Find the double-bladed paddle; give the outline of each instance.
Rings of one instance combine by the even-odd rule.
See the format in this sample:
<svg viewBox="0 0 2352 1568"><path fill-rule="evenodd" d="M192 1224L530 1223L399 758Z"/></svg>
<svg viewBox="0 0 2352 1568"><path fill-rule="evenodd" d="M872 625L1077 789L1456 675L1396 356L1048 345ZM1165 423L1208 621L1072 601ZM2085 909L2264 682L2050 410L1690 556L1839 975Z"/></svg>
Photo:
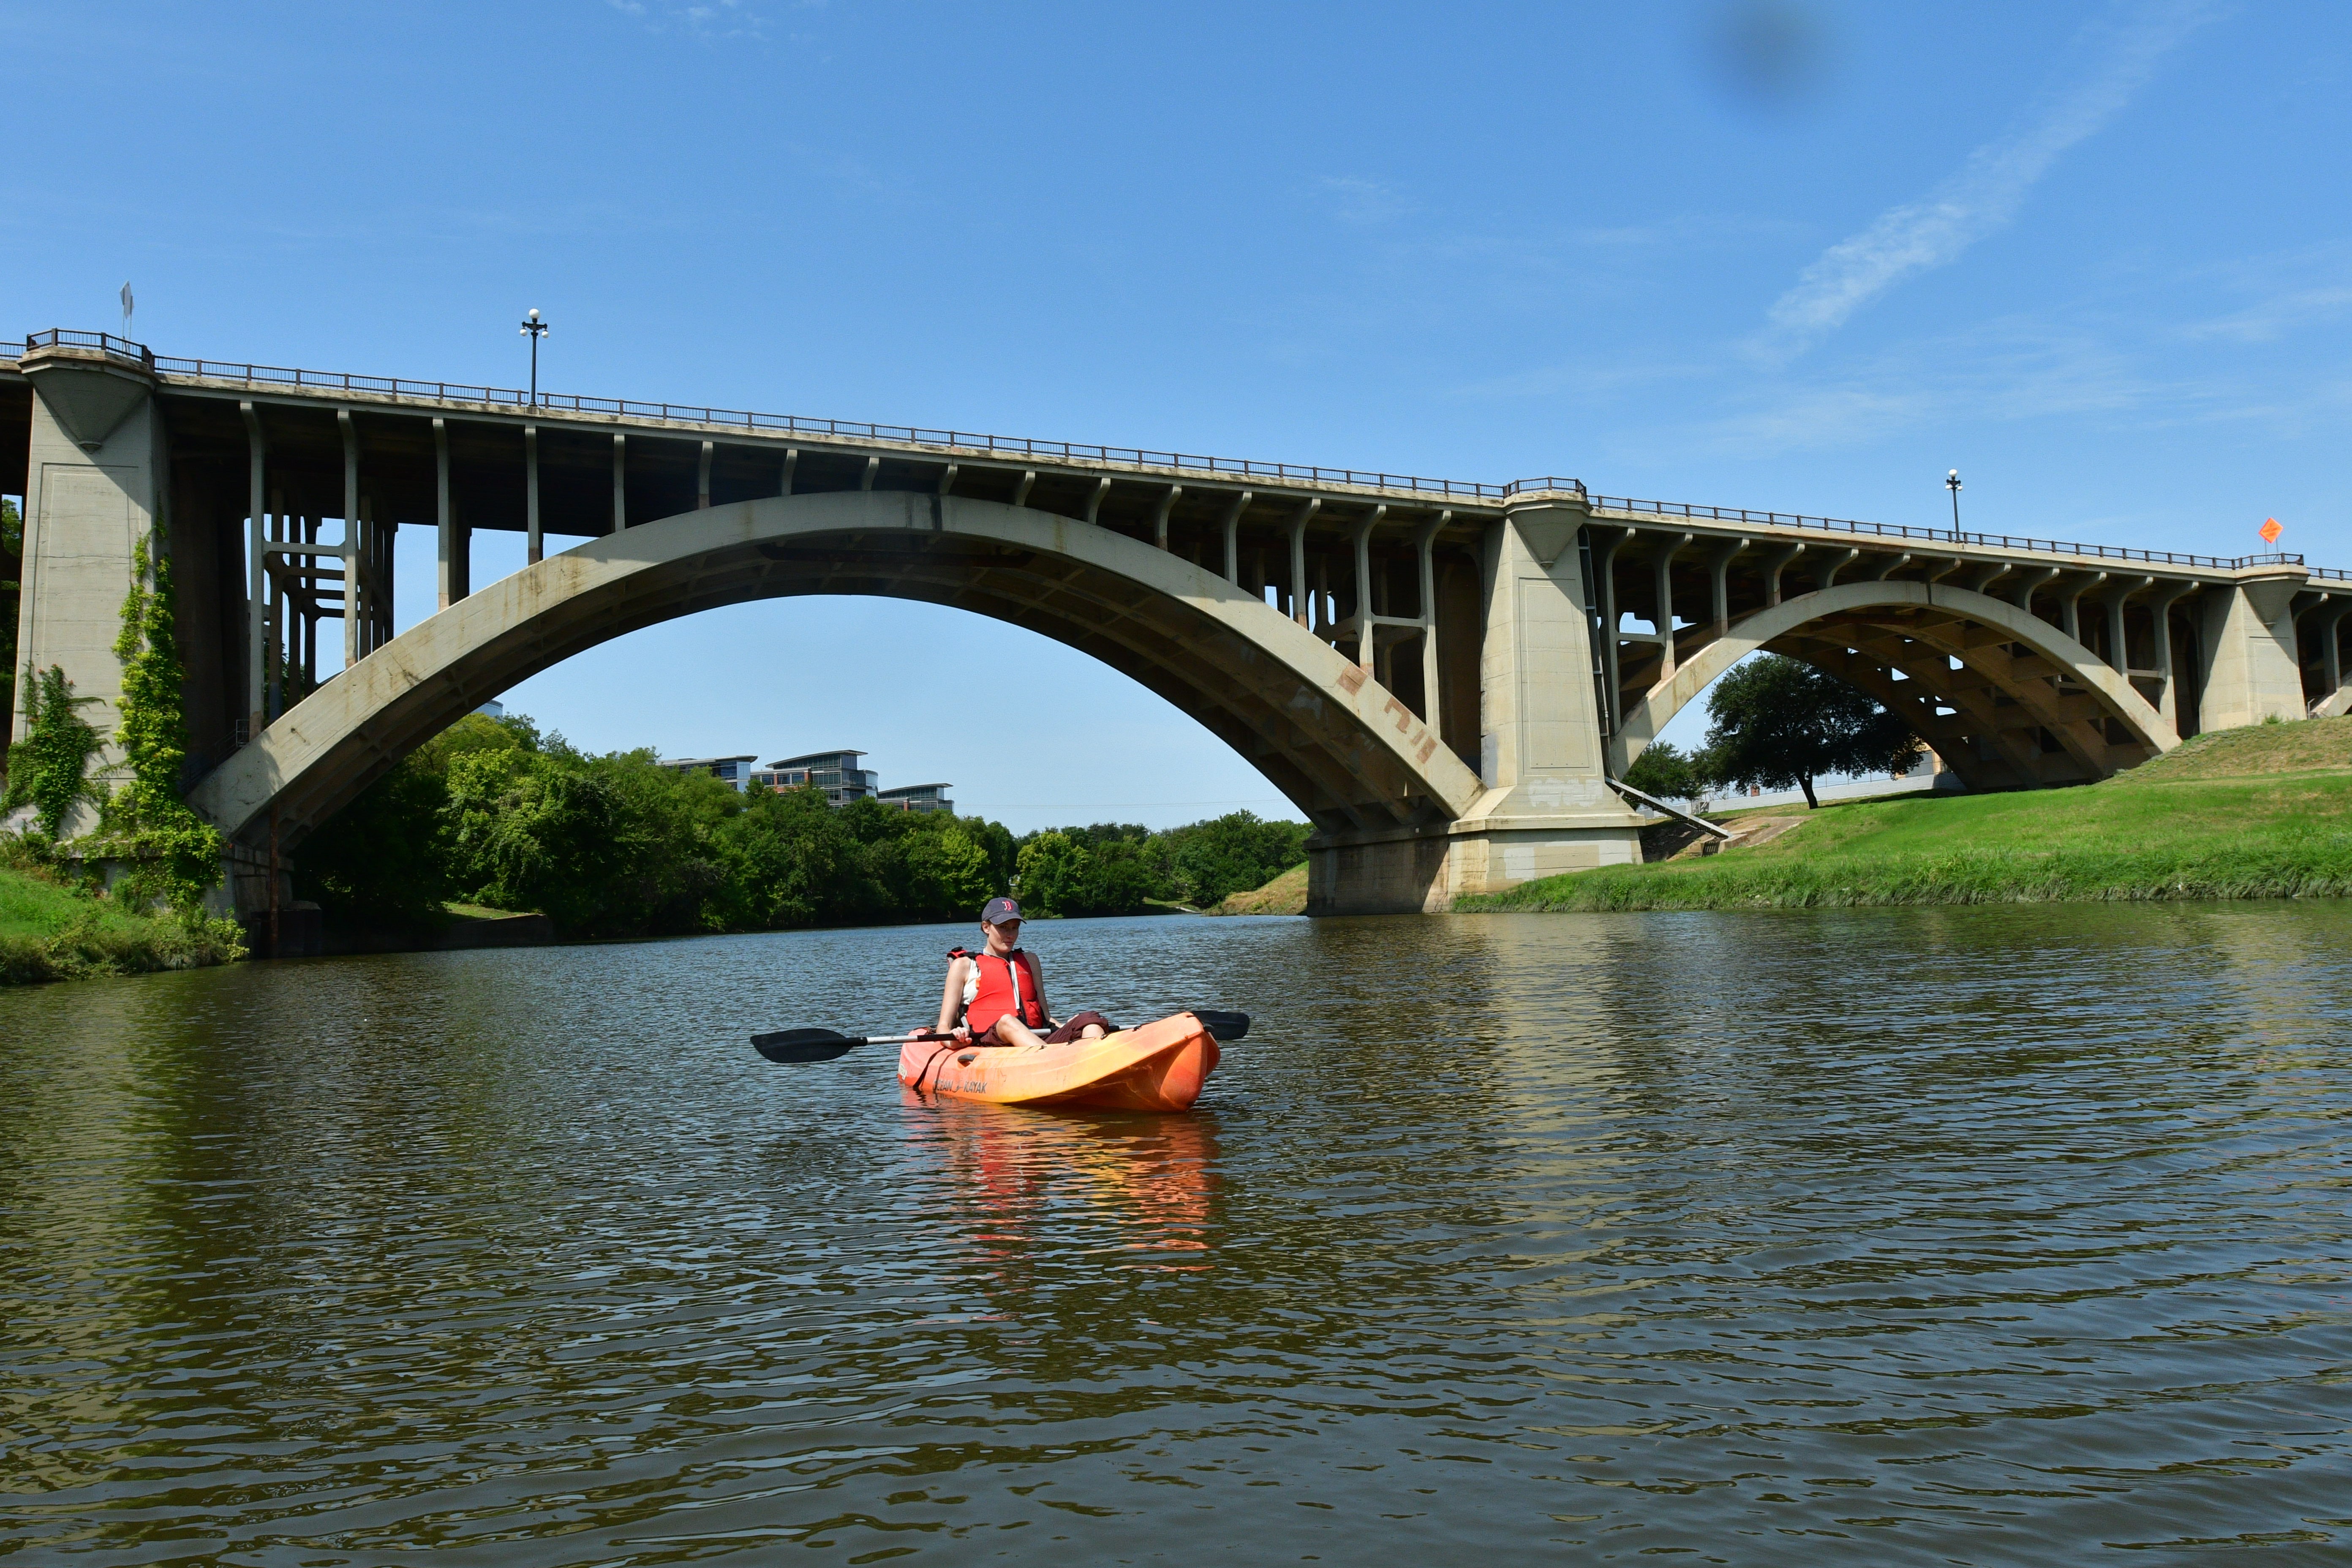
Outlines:
<svg viewBox="0 0 2352 1568"><path fill-rule="evenodd" d="M790 1064L805 1064L835 1059L859 1047L869 1045L898 1045L935 1037L909 1033L894 1037L853 1037L824 1028L809 1027L761 1034L751 1037L754 1048L769 1061ZM1241 1012L1192 1009L1192 1014L1222 1044L1238 1040L1248 1034L1250 1016ZM950 1039L940 1039L942 1045L957 1044Z"/></svg>

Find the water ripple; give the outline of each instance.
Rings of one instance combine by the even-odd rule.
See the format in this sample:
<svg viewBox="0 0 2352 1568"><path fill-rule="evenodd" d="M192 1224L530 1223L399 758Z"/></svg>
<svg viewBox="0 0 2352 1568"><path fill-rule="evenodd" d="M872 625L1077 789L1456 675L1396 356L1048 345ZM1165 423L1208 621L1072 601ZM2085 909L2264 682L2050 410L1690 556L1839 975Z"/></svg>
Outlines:
<svg viewBox="0 0 2352 1568"><path fill-rule="evenodd" d="M897 1089L887 1050L783 1070L743 1048L751 1029L809 1022L877 1033L925 1017L951 931L914 929L288 963L0 994L0 1555L89 1564L451 1563L646 1565L811 1549L840 1561L1515 1560L1553 1547L1599 1560L1670 1552L1735 1563L2189 1561L2259 1549L2281 1563L2337 1561L2352 1534L2347 1196L2352 910L2327 906L1777 912L1752 915L1040 923L1062 998L1138 1018L1190 1005L1245 1006L1259 1019L1190 1118L1055 1115L921 1100Z"/></svg>

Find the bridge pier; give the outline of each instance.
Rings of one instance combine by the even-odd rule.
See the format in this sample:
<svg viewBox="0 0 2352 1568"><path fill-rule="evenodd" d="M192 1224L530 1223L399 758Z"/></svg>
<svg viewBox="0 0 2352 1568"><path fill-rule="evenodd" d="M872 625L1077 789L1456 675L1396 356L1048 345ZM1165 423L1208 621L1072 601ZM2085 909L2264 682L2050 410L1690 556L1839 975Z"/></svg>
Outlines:
<svg viewBox="0 0 2352 1568"><path fill-rule="evenodd" d="M1583 554L1589 513L1580 494L1534 491L1517 499L1489 530L1486 544L1486 625L1481 690L1480 773L1486 793L1451 827L1454 893L1497 891L1529 880L1613 864L1639 863L1641 818L1608 786L1601 660L1595 642L1601 613Z"/></svg>
<svg viewBox="0 0 2352 1568"><path fill-rule="evenodd" d="M164 514L168 478L164 433L152 373L140 363L89 351L56 349L25 356L21 367L34 388L27 459L16 668L9 676L18 693L10 741L24 740L28 723L21 693L27 670L61 668L84 706L80 715L106 738L91 773L102 788L117 783L123 754L113 738L121 719L122 668L114 650L123 602L131 583L134 550ZM96 826L96 809L78 804L61 828L68 837Z"/></svg>
<svg viewBox="0 0 2352 1568"><path fill-rule="evenodd" d="M2294 602L2308 575L2305 569L2290 568L2245 580L2206 595L2201 639L2204 651L2202 728L2211 730L2305 717L2307 705L2297 645Z"/></svg>
<svg viewBox="0 0 2352 1568"><path fill-rule="evenodd" d="M1499 891L1534 879L1640 860L1641 818L1606 784L1595 620L1580 545L1588 515L1579 497L1537 491L1518 499L1485 530L1481 564L1486 597L1480 688L1480 796L1453 822L1398 830L1318 834L1309 843L1309 914L1438 911L1461 894Z"/></svg>

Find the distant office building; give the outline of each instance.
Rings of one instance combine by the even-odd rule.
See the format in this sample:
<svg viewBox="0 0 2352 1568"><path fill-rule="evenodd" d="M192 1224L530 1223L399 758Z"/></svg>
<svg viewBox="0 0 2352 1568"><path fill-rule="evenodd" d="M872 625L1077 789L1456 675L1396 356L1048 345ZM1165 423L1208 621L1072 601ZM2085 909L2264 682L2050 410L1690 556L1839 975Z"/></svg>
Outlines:
<svg viewBox="0 0 2352 1568"><path fill-rule="evenodd" d="M856 765L866 753L856 751L840 750L810 753L776 761L751 774L751 780L772 789L815 788L824 791L831 804L837 806L856 799L876 797L878 793L878 773Z"/></svg>
<svg viewBox="0 0 2352 1568"><path fill-rule="evenodd" d="M744 791L756 776L751 771L756 753L732 757L693 759L660 759L658 765L680 773L704 772L720 779L740 792Z"/></svg>
<svg viewBox="0 0 2352 1568"><path fill-rule="evenodd" d="M913 812L953 812L953 804L945 792L951 786L944 782L896 787L879 791L877 797L882 805Z"/></svg>
<svg viewBox="0 0 2352 1568"><path fill-rule="evenodd" d="M493 700L485 702L476 709L474 712L494 720L503 719L505 711L502 702Z"/></svg>

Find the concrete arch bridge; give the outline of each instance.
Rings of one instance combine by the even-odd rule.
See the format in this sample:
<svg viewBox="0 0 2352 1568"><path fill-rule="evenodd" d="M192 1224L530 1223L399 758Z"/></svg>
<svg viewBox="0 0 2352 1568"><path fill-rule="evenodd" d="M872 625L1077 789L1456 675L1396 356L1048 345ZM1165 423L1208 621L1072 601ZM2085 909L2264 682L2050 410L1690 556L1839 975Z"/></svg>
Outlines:
<svg viewBox="0 0 2352 1568"><path fill-rule="evenodd" d="M1105 660L1176 704L1250 760L1312 820L1310 909L1322 913L1436 909L1455 894L1638 858L1639 817L1609 785L1681 706L1745 651L1777 648L1832 668L1903 712L1973 786L2018 787L2105 776L2206 729L2342 702L2341 632L2352 583L2284 556L2225 560L1594 497L1574 479L1475 483L885 426L165 358L104 334L50 332L0 349L0 490L19 472L27 510L19 664L57 665L107 706L121 690L111 647L133 542L161 527L179 584L194 805L232 837L243 907L280 887L269 862L447 722L538 669L635 627L729 603L806 593L868 593L951 605L1030 627ZM403 523L430 526L438 570L436 613L394 637L392 566ZM527 565L477 590L468 569L472 531L488 527L523 534ZM318 643L339 625L344 668L320 676Z"/></svg>
<svg viewBox="0 0 2352 1568"><path fill-rule="evenodd" d="M1584 537L1599 624L1619 628L1603 641L1598 684L1612 769L1622 771L1682 708L1739 658L1760 648L1799 658L1847 679L1903 716L1971 789L2002 789L2095 781L2171 749L2189 734L2342 705L2341 619L2352 605L2352 583L2284 556L2230 559L1916 530L1820 536L1765 514L1596 501Z"/></svg>

